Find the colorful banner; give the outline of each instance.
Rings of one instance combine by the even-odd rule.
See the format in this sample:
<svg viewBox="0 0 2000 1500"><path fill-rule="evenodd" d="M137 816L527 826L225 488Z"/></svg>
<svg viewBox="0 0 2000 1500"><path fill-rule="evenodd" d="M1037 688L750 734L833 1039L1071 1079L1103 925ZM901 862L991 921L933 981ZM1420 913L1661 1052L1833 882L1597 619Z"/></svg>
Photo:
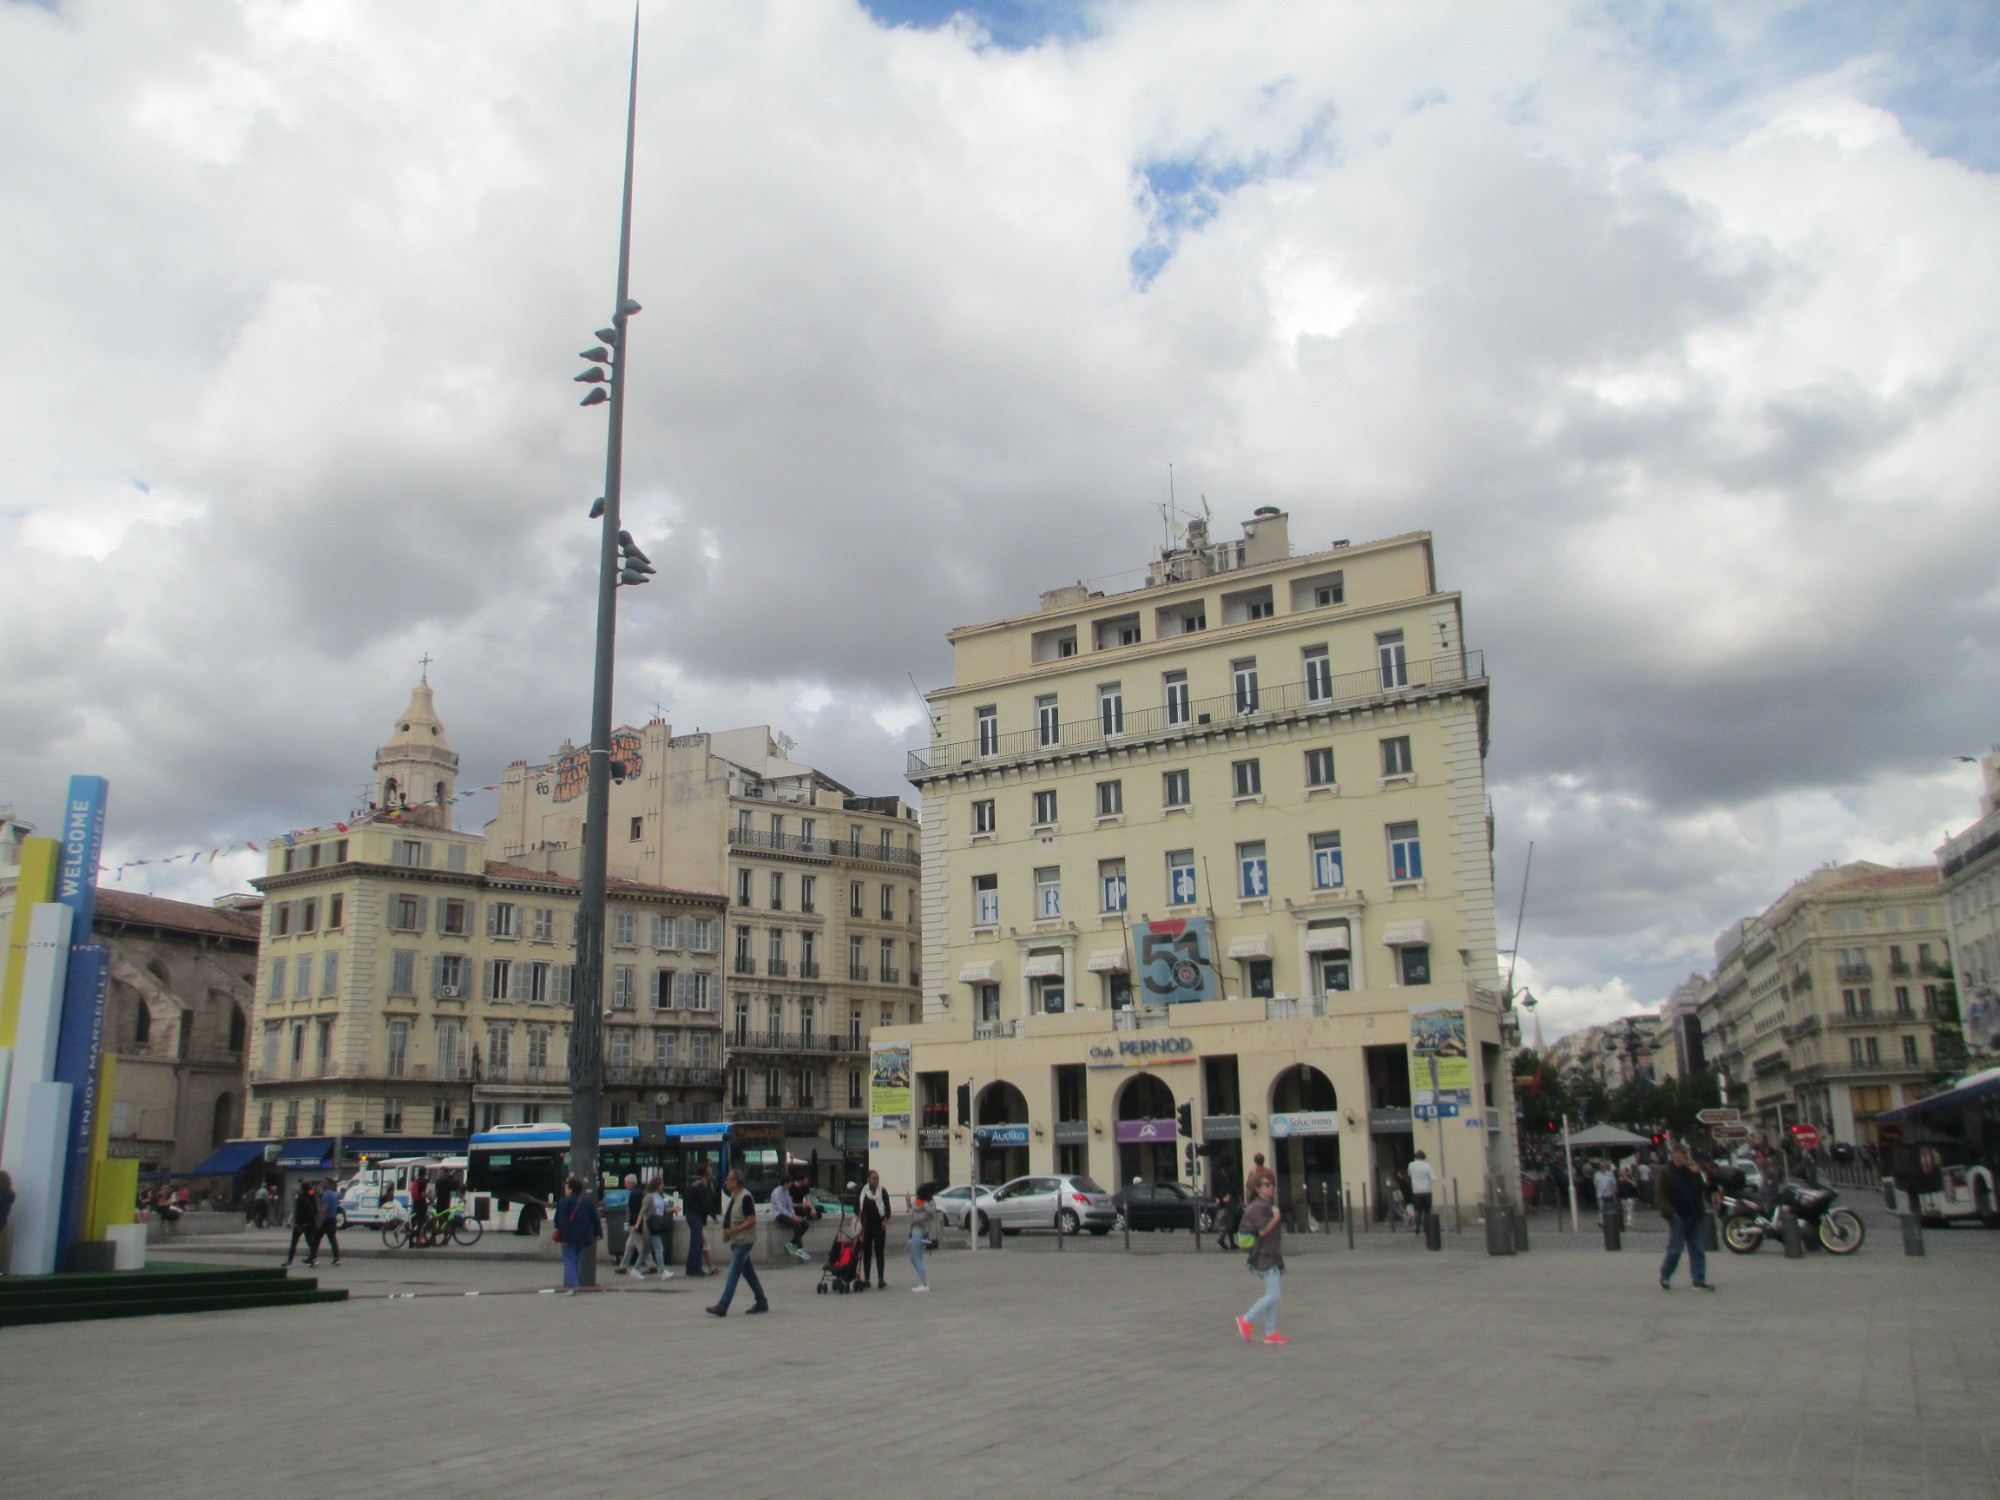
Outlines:
<svg viewBox="0 0 2000 1500"><path fill-rule="evenodd" d="M1173 1119L1159 1120L1147 1119L1143 1120L1121 1120L1114 1123L1114 1140L1120 1144L1161 1143L1170 1144L1178 1138L1178 1122Z"/></svg>
<svg viewBox="0 0 2000 1500"><path fill-rule="evenodd" d="M1206 918L1197 917L1133 923L1132 928L1134 959L1133 981L1137 998L1145 1004L1171 1004L1207 1001L1217 998L1217 974L1211 925Z"/></svg>
<svg viewBox="0 0 2000 1500"><path fill-rule="evenodd" d="M912 1055L910 1043L901 1042L874 1045L870 1050L870 1105L871 1125L877 1128L909 1129L912 1109L911 1097Z"/></svg>
<svg viewBox="0 0 2000 1500"><path fill-rule="evenodd" d="M1411 1044L1409 1049L1414 1117L1418 1119L1455 1118L1472 1104L1472 1085L1464 1005L1432 1002L1410 1007Z"/></svg>

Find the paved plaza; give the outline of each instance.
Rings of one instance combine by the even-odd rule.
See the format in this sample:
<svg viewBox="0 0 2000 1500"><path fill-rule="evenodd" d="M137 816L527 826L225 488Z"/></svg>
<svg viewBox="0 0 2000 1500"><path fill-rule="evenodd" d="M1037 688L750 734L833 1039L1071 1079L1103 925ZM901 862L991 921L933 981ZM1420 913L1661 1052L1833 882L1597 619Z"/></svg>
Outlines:
<svg viewBox="0 0 2000 1500"><path fill-rule="evenodd" d="M323 1278L356 1294L346 1305L18 1329L0 1335L0 1465L9 1494L190 1496L304 1488L319 1498L397 1493L799 1496L1243 1495L1444 1496L1971 1496L2000 1494L1992 1415L2000 1385L2000 1233L1931 1232L1927 1258L1904 1258L1893 1223L1854 1192L1871 1221L1868 1245L1852 1258L1713 1255L1714 1296L1657 1287L1661 1234L1644 1224L1616 1256L1538 1216L1531 1254L1489 1259L1473 1226L1435 1255L1399 1234L1295 1240L1281 1320L1290 1348L1245 1347L1231 1325L1258 1289L1238 1257L1151 1235L1056 1248L1046 1239L933 1256L933 1294L912 1296L907 1261L891 1260L891 1291L847 1298L814 1296L817 1265L769 1272L771 1316L704 1316L719 1281L629 1284L574 1298L548 1295L544 1263L456 1253L353 1255Z"/></svg>

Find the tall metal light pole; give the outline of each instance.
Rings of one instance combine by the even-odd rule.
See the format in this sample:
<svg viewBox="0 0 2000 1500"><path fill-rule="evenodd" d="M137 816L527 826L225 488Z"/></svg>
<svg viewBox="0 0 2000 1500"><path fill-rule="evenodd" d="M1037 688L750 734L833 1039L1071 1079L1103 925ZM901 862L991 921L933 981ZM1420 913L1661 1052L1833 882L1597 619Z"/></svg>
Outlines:
<svg viewBox="0 0 2000 1500"><path fill-rule="evenodd" d="M620 529L620 492L629 318L641 309L628 297L639 18L635 6L615 307L610 327L596 332L604 347L585 351L592 367L577 379L592 386L582 405L609 404L604 496L592 512L601 511L600 570L584 840L568 1060L571 1089L569 1165L590 1192L596 1188L602 1081L602 1028L609 809L617 588L632 556L646 564ZM595 1255L586 1255L581 1266L580 1284L596 1285ZM629 581L645 582L643 573Z"/></svg>

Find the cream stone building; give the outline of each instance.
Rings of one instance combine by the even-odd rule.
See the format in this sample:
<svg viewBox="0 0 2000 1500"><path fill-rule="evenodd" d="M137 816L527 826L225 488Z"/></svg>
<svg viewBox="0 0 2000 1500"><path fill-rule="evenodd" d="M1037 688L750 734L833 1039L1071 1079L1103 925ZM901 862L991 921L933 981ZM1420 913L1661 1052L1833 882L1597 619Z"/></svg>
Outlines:
<svg viewBox="0 0 2000 1500"><path fill-rule="evenodd" d="M1876 1115L1925 1095L1934 1072L1958 1066L1951 1047L1940 1048L1936 1030L1949 953L1938 872L1934 867L1899 868L1859 861L1820 869L1794 885L1762 914L1736 922L1718 938L1714 998L1702 1007L1710 1028L1702 1040L1727 1089L1726 1097L1774 1139L1796 1124L1814 1124L1834 1142L1874 1143Z"/></svg>
<svg viewBox="0 0 2000 1500"><path fill-rule="evenodd" d="M1212 543L1198 521L1124 592L1075 585L1045 593L1035 613L953 630L954 684L929 694L934 735L908 772L923 800L923 1024L877 1034L871 1162L898 1191L925 1179L994 1183L1029 1172L1085 1172L1100 1181L1203 1176L1189 1146L1238 1170L1257 1151L1272 1158L1287 1202L1379 1201L1387 1176L1422 1148L1465 1203L1516 1188L1513 1105L1504 1052L1519 1036L1502 1007L1494 938L1490 820L1484 780L1488 686L1480 653L1466 649L1459 595L1439 589L1426 532L1293 556L1284 514L1264 508L1233 542ZM1436 1012L1415 1027L1444 1050L1434 1109L1428 1058L1412 1055L1413 1011ZM1195 1141L1175 1139L1185 1109Z"/></svg>
<svg viewBox="0 0 2000 1500"><path fill-rule="evenodd" d="M726 1052L726 1117L781 1122L791 1154L819 1165L822 1185L838 1186L866 1168L868 1042L877 1027L906 1025L915 1017L922 978L916 811L896 797L861 796L823 772L790 758L791 745L764 727L681 735L658 721L616 733L609 865L612 875L644 884L725 893L728 903L718 1003ZM515 762L503 774L497 814L485 829L489 857L570 877L580 870L584 807L582 755L567 745L545 764Z"/></svg>
<svg viewBox="0 0 2000 1500"><path fill-rule="evenodd" d="M1980 760L1982 778L1981 817L1974 825L1947 841L1937 852L1948 925L1951 955L1964 1034L1972 1059L1982 1063L2000 1054L2000 747L1996 747Z"/></svg>
<svg viewBox="0 0 2000 1500"><path fill-rule="evenodd" d="M351 822L273 841L267 874L253 883L265 895L264 938L251 1035L249 1131L283 1143L279 1165L307 1169L362 1151L419 1150L460 1140L470 1128L565 1118L568 1107L568 1019L578 882L573 875L489 858L485 838L449 827L458 769L426 684L417 687L389 742L376 751L372 803ZM724 1093L720 963L724 909L721 893L614 878L607 907L605 1120L720 1118Z"/></svg>

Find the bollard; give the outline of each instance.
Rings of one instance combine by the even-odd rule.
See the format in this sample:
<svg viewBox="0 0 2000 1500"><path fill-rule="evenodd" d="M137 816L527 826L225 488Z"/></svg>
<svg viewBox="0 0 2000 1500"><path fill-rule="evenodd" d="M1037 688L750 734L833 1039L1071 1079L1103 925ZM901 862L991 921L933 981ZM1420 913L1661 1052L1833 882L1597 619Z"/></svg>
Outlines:
<svg viewBox="0 0 2000 1500"><path fill-rule="evenodd" d="M1123 1224L1123 1245L1125 1250L1129 1252L1130 1246L1130 1236L1131 1232L1129 1206L1127 1212L1120 1216Z"/></svg>
<svg viewBox="0 0 2000 1500"><path fill-rule="evenodd" d="M1488 1204L1485 1215L1486 1244L1488 1256L1511 1256L1515 1254L1511 1229L1507 1221L1506 1210L1498 1205Z"/></svg>
<svg viewBox="0 0 2000 1500"><path fill-rule="evenodd" d="M1442 1224L1440 1215L1433 1210L1425 1216L1423 1231L1426 1250L1440 1251L1442 1247Z"/></svg>
<svg viewBox="0 0 2000 1500"><path fill-rule="evenodd" d="M1902 1237L1903 1249L1906 1256L1922 1257L1926 1255L1923 1234L1922 1219L1917 1213L1899 1215Z"/></svg>
<svg viewBox="0 0 2000 1500"><path fill-rule="evenodd" d="M990 1248L997 1250L1003 1248L1004 1240L1003 1231L997 1215L989 1215L987 1234Z"/></svg>
<svg viewBox="0 0 2000 1500"><path fill-rule="evenodd" d="M1528 1225L1526 1213L1519 1209L1511 1207L1507 1211L1509 1216L1514 1246L1517 1253L1524 1253L1529 1250Z"/></svg>
<svg viewBox="0 0 2000 1500"><path fill-rule="evenodd" d="M1781 1209L1779 1226L1785 1257L1792 1259L1803 1258L1805 1252L1802 1226L1796 1215Z"/></svg>
<svg viewBox="0 0 2000 1500"><path fill-rule="evenodd" d="M1622 1250L1622 1225L1620 1215L1615 1211L1600 1214L1605 1250L1614 1252Z"/></svg>
<svg viewBox="0 0 2000 1500"><path fill-rule="evenodd" d="M1452 1181L1452 1198L1454 1225L1453 1234L1462 1233L1463 1229L1462 1211L1460 1202L1458 1181L1455 1177Z"/></svg>
<svg viewBox="0 0 2000 1500"><path fill-rule="evenodd" d="M1370 1204L1369 1184L1365 1179L1361 1185L1361 1199L1362 1225L1364 1233L1372 1232L1372 1214Z"/></svg>
<svg viewBox="0 0 2000 1500"><path fill-rule="evenodd" d="M1355 1245L1351 1190L1343 1188L1343 1217L1345 1221L1348 1247L1351 1251Z"/></svg>

